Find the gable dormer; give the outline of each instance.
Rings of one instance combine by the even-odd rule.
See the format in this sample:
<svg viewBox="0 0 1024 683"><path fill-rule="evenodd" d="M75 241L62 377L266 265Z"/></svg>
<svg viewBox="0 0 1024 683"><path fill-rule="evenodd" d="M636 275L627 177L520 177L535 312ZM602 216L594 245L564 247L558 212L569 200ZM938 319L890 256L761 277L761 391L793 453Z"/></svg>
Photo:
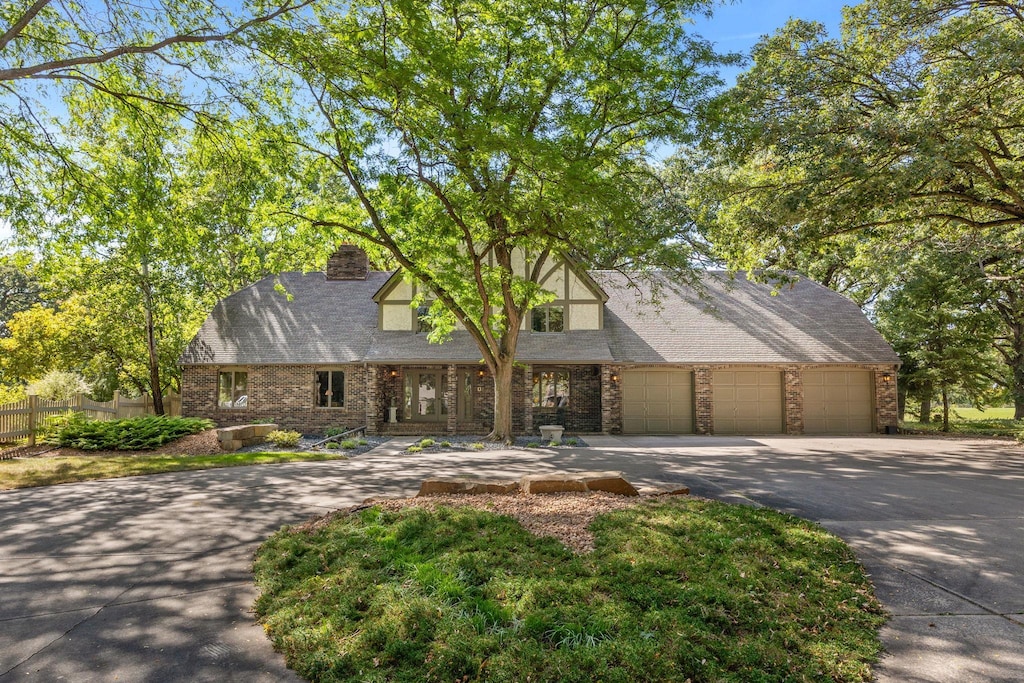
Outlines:
<svg viewBox="0 0 1024 683"><path fill-rule="evenodd" d="M523 323L523 330L538 333L557 333L575 330L599 330L603 328L603 309L608 297L599 285L571 258L559 255L548 259L543 268L539 281L541 287L556 296L553 301L528 313ZM373 297L378 306L378 326L381 330L414 332L420 329L419 317L423 312L411 306L419 291L419 284L407 282L401 270L395 272ZM518 275L528 278L536 259L526 257L522 251L513 255L512 266Z"/></svg>

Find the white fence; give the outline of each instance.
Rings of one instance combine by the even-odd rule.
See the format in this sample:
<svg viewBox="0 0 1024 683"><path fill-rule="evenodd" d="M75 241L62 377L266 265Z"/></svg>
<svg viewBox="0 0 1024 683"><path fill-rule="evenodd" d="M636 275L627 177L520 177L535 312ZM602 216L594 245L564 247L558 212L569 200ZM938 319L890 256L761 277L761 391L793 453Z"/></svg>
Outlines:
<svg viewBox="0 0 1024 683"><path fill-rule="evenodd" d="M71 399L62 401L50 401L33 395L22 401L0 405L0 442L28 437L30 445L34 445L37 427L43 424L45 417L72 411L85 413L90 419L107 420L142 416L154 413L152 397L146 394L136 399L127 399L120 396L119 392L115 392L113 400L106 402L95 402L80 393ZM163 398L165 414L175 416L180 415L181 402L178 394L170 393Z"/></svg>

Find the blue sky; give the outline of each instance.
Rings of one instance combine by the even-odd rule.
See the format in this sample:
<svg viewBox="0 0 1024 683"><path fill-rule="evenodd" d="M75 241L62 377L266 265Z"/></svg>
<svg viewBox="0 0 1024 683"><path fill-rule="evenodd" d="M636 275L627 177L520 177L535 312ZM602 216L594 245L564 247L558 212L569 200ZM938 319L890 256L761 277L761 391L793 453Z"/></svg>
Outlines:
<svg viewBox="0 0 1024 683"><path fill-rule="evenodd" d="M695 30L715 44L720 52L747 52L762 35L770 34L792 17L818 21L824 24L832 34L837 32L841 16L842 6L851 4L851 0L741 0L718 7L711 19L701 19L696 23ZM0 242L10 237L10 230L0 217ZM722 74L730 85L742 68L735 68Z"/></svg>
<svg viewBox="0 0 1024 683"><path fill-rule="evenodd" d="M842 17L842 9L845 5L856 4L855 0L742 0L717 7L711 19L701 19L696 22L695 30L714 44L719 52L748 52L761 36L770 34L782 26L792 17L821 22L833 34L838 34L839 24ZM744 68L736 68L722 74L729 85L734 81L735 77Z"/></svg>

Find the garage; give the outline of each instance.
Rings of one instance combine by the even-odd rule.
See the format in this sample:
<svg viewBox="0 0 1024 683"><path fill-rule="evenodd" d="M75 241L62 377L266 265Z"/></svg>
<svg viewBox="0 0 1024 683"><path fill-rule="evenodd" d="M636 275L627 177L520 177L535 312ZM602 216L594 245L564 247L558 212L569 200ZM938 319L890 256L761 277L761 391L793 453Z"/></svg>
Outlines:
<svg viewBox="0 0 1024 683"><path fill-rule="evenodd" d="M713 426L715 434L775 434L784 432L783 405L783 384L781 371L765 368L750 368L739 370L716 370L713 374Z"/></svg>
<svg viewBox="0 0 1024 683"><path fill-rule="evenodd" d="M623 432L627 434L685 434L694 432L693 395L693 375L691 371L668 369L648 369L644 370L627 370L622 373Z"/></svg>
<svg viewBox="0 0 1024 683"><path fill-rule="evenodd" d="M809 434L828 434L869 433L874 431L872 372L867 370L839 369L817 369L802 371L804 419L804 433Z"/></svg>

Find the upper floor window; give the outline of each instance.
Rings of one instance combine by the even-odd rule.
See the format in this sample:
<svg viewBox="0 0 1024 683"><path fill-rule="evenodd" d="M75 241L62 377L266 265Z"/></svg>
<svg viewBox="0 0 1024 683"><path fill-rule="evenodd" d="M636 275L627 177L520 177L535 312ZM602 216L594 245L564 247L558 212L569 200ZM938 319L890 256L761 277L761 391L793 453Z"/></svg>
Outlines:
<svg viewBox="0 0 1024 683"><path fill-rule="evenodd" d="M563 305L549 304L532 309L532 332L564 332L564 309Z"/></svg>
<svg viewBox="0 0 1024 683"><path fill-rule="evenodd" d="M433 329L433 325L427 317L429 314L431 304L427 303L416 308L414 329L415 329L417 333L430 333Z"/></svg>
<svg viewBox="0 0 1024 683"><path fill-rule="evenodd" d="M218 407L223 408L246 408L248 402L247 371L220 371L218 381Z"/></svg>
<svg viewBox="0 0 1024 683"><path fill-rule="evenodd" d="M317 370L316 374L316 406L330 408L344 406L344 371Z"/></svg>

